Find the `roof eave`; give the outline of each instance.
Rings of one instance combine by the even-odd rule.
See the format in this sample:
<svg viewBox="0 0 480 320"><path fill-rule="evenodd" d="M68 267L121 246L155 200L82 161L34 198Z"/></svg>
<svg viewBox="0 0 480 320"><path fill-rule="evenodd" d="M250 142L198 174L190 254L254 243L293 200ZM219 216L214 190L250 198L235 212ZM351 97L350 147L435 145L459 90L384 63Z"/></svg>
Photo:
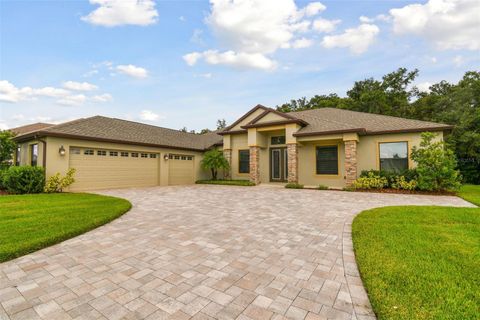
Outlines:
<svg viewBox="0 0 480 320"><path fill-rule="evenodd" d="M453 130L454 126L452 125L443 125L445 126L433 127L421 128L399 129L392 130L372 131L367 131L363 134L366 135L375 135L382 134L401 133L405 133L426 132L432 132L445 131L449 131Z"/></svg>
<svg viewBox="0 0 480 320"><path fill-rule="evenodd" d="M79 140L94 141L106 142L129 145L134 145L152 147L173 149L178 150L184 150L201 152L207 149L203 148L192 148L177 146L139 142L129 141L114 139L94 137L53 132L37 131L37 132L24 135L16 137L13 140L16 142L20 142L27 141L33 138L37 138L49 136L54 137L66 138Z"/></svg>
<svg viewBox="0 0 480 320"><path fill-rule="evenodd" d="M365 132L365 128L355 128L353 129L345 129L335 130L316 132L309 132L301 133L303 132L295 133L292 135L296 137L301 137L323 135L328 135L342 133L356 133L360 134Z"/></svg>

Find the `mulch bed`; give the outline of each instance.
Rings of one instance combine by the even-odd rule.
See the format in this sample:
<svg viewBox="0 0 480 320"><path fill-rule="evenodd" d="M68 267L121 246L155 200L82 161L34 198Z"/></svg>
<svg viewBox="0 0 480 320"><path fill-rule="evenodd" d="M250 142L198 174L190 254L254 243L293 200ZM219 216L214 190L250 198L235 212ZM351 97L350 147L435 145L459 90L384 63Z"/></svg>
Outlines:
<svg viewBox="0 0 480 320"><path fill-rule="evenodd" d="M411 194L426 195L447 196L455 196L456 194L455 192L443 191L434 192L430 191L413 190L413 191L408 190L386 189L357 189L353 191L360 192L381 193L402 194Z"/></svg>
<svg viewBox="0 0 480 320"><path fill-rule="evenodd" d="M0 189L0 196L4 195L8 195L8 193L4 190Z"/></svg>

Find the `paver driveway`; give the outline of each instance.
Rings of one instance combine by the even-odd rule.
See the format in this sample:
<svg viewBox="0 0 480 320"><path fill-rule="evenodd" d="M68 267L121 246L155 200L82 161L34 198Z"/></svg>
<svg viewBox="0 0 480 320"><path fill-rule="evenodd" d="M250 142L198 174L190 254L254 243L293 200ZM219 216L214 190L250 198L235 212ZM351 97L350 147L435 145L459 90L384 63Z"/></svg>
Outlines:
<svg viewBox="0 0 480 320"><path fill-rule="evenodd" d="M415 204L469 205L461 199L452 197L413 196L306 190L290 190L268 186L250 187L190 186L107 191L103 193L130 199L135 206L129 213L107 225L57 245L0 265L0 319L50 319L162 319L170 317L176 319L279 319L283 317L295 319L355 319L374 318L357 272L350 239L351 221L355 214L365 209L379 206Z"/></svg>

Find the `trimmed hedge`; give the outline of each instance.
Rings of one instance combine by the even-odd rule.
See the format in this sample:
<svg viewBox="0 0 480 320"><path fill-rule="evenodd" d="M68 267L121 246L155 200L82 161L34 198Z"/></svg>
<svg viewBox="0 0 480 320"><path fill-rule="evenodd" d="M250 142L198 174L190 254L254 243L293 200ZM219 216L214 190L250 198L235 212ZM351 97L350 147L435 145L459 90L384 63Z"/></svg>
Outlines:
<svg viewBox="0 0 480 320"><path fill-rule="evenodd" d="M303 189L304 187L304 185L303 184L293 183L287 183L285 186L285 188L296 189Z"/></svg>
<svg viewBox="0 0 480 320"><path fill-rule="evenodd" d="M4 189L9 193L14 194L23 194L42 193L44 188L45 182L45 173L43 167L19 166L14 166L3 172L2 184Z"/></svg>
<svg viewBox="0 0 480 320"><path fill-rule="evenodd" d="M196 184L207 184L222 185L226 185L245 186L255 186L255 183L252 182L248 180L198 180L197 179Z"/></svg>

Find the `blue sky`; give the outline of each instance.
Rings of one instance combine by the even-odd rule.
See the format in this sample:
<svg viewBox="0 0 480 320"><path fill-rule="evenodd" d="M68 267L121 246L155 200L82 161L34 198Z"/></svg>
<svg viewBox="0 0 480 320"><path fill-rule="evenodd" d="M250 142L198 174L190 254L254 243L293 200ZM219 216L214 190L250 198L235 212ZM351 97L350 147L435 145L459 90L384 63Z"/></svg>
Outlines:
<svg viewBox="0 0 480 320"><path fill-rule="evenodd" d="M189 129L215 128L216 119L225 118L228 124L259 103L273 107L294 98L332 93L343 96L355 81L370 77L379 77L400 67L421 69L417 84L422 88L441 80L458 81L467 70L478 70L480 63L480 6L478 1L464 0L396 1L325 1L261 0L164 1L144 0L37 1L1 0L0 5L0 129L41 121L59 122L98 114L148 123L178 129L185 126Z"/></svg>

